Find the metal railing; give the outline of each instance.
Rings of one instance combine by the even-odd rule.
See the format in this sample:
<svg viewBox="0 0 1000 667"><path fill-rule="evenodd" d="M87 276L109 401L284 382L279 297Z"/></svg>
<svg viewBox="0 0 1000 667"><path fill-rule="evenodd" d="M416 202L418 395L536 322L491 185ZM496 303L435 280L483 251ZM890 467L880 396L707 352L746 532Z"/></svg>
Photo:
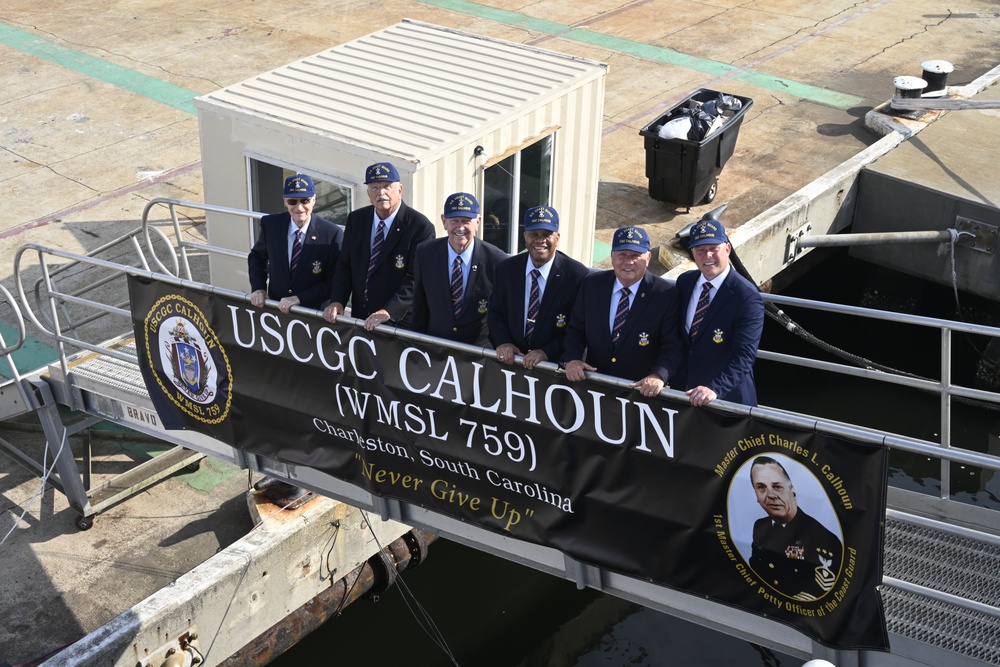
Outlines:
<svg viewBox="0 0 1000 667"><path fill-rule="evenodd" d="M951 339L955 332L1000 337L1000 329L990 327L764 294L767 300L786 308L804 308L940 330L940 380L928 380L765 350L758 352L761 359L933 392L940 395L941 443L762 406L751 407L720 401L713 402L709 409L756 417L771 423L887 447L940 460L942 468L942 498L948 500L947 484L949 463L958 463L1000 472L1000 457L953 447L949 436L952 398L960 397L1000 404L1000 394L957 385L951 382ZM54 326L48 326L33 308L26 308L25 314L45 335L57 343L64 377L69 377L68 347L86 350L136 364L138 359L116 347L111 349L83 339L59 326L59 311L66 304L88 307L100 313L124 318L123 333L131 329L131 313L127 308L86 298L77 290L61 291L53 278L60 275L60 270L49 268L56 262L98 267L120 276L133 275L249 302L248 293L206 285L187 278L138 267L126 266L98 258L84 256L35 244L27 244L17 251L14 265L16 283L21 302L28 305L23 278L25 257L30 253L36 257L47 297L44 306ZM886 577L885 585L1000 617L1000 609L940 592L922 585ZM432 338L409 331L395 330L395 335L414 341L432 341L435 345L495 358L495 351ZM625 388L629 383L621 379L592 374L594 381ZM226 250L186 241L186 249L211 252ZM322 319L318 311L295 307L292 311L307 317ZM667 389L664 393L673 400L688 401L684 392ZM921 517L889 510L899 520L919 522ZM343 323L361 327L362 321L344 317ZM556 364L545 362L540 367L559 372ZM190 276L186 258L182 264L184 272ZM269 300L264 307L276 308L277 303ZM171 206L184 206L184 202L170 201Z"/></svg>
<svg viewBox="0 0 1000 667"><path fill-rule="evenodd" d="M5 359L11 373L11 378L14 382L23 405L30 405L30 401L25 388L21 380L21 374L12 355L23 346L27 339L26 329L24 319L20 308L12 295L6 287L0 284L0 303L6 302L11 309L15 319L16 341L10 344L6 341L2 331L0 331L0 359Z"/></svg>
<svg viewBox="0 0 1000 667"><path fill-rule="evenodd" d="M56 343L64 372L66 367L66 345L134 362L135 358L116 350L109 350L99 345L104 339L86 339L79 329L109 315L128 316L128 298L102 301L94 295L104 292L114 293L113 283L134 267L141 274L176 277L196 281L190 262L194 254L212 253L244 259L247 254L185 238L178 209L187 209L231 215L246 221L248 242L252 245L256 229L255 221L263 217L263 213L166 198L156 198L145 204L140 227L83 254L63 253L33 244L20 248L16 256L14 271L18 300L14 300L3 286L19 327L19 341L10 347L0 338L0 355L14 365L9 355L24 343L25 334L22 310L43 335ZM150 214L158 205L167 207L173 239L150 220ZM38 253L37 267L41 274L28 289L28 266L23 257L30 249ZM74 316L69 306L77 306L88 311L84 316ZM89 269L104 271L100 276L83 275ZM128 261L122 261L123 248L131 252ZM100 256L118 253L114 260ZM52 262L53 258L66 261Z"/></svg>
<svg viewBox="0 0 1000 667"><path fill-rule="evenodd" d="M145 204L139 228L82 256L30 244L19 249L15 262L15 274L18 293L30 319L45 335L58 343L63 361L66 345L123 358L123 353L102 348L99 341L86 341L76 335L67 335L70 331L107 314L129 317L127 299L105 304L87 297L126 273L176 278L200 284L192 272L191 259L193 255L213 254L245 260L246 253L185 237L178 211L185 209L231 216L244 221L248 248L253 245L258 221L265 213L168 198L156 198ZM934 442L886 433L884 441L895 449L940 459L941 498L950 497L950 462L961 463L997 470L995 457L953 447L952 439L952 401L956 398L983 401L1000 406L1000 394L952 383L952 340L955 333L1000 337L1000 328L774 295L764 294L764 299L780 307L810 309L833 314L935 329L940 332L940 380L925 379L762 349L757 353L760 359L929 392L939 396L940 442ZM69 289L57 289L57 280L72 274L73 269L82 265L98 267L108 272L106 276ZM35 283L31 308L23 284L22 257L30 250L37 252L42 275ZM98 258L101 254L125 244L132 244L138 261L132 266ZM161 206L167 207L173 240L149 220L151 212ZM69 304L93 310L93 314L60 325L60 318L69 319L66 309ZM244 299L246 294L212 287L213 291ZM66 261L54 268L48 260L53 256Z"/></svg>
<svg viewBox="0 0 1000 667"><path fill-rule="evenodd" d="M751 408L722 401L712 403L719 409L760 416L780 424L838 434L886 445L893 449L941 460L941 498L949 498L950 462L1000 471L1000 457L955 447L951 442L952 398L965 398L1000 405L1000 394L952 383L952 339L954 332L1000 338L1000 328L767 294L764 299L785 308L802 308L940 330L940 380L924 379L762 349L757 353L760 359L921 390L938 395L941 421L940 443L824 419L814 418L765 406ZM28 304L23 278L24 256L30 252L36 254L47 298L38 308L44 308L45 317L31 308L25 308L27 317L45 336L58 343L61 362L66 371L66 345L135 363L137 358L119 350L102 347L99 341L84 340L58 325L60 310L67 304L90 308L102 315L112 314L123 318L123 332L131 329L131 315L125 304L101 302L86 298L84 290L60 291L54 279L71 266L86 265L101 268L117 276L129 274L162 280L171 284L200 288L212 293L249 301L248 293L207 285L191 279L186 253L193 250L243 257L243 253L183 239L176 215L179 206L216 211L256 219L262 214L174 200L153 200L144 213L143 234L153 229L146 221L146 214L154 202L169 205L180 247L184 277L143 267L134 267L29 243L17 251L14 267L16 285L22 304ZM435 344L493 356L493 350L473 348L435 339ZM396 335L419 341L422 335L397 329ZM295 312L319 318L317 311L295 307ZM602 381L615 385L628 385L619 379L603 376ZM666 390L679 400L688 400L683 393ZM68 262L52 270L52 258ZM267 301L268 307L276 307L276 302ZM164 267L157 257L154 264Z"/></svg>
<svg viewBox="0 0 1000 667"><path fill-rule="evenodd" d="M133 264L148 270L150 267L147 255L155 256L157 243L166 247L170 251L171 268L157 260L157 264L164 273L177 275L179 271L178 261L170 240L162 231L155 227L136 229L86 253L85 257L94 258L103 254L118 251L124 247L130 247L134 252ZM75 297L81 297L85 294L105 287L119 277L116 271L97 279L90 278L70 294ZM55 327L55 321L50 318L44 309L45 296L43 290L48 283L43 277L34 281L33 300L40 313L50 327ZM65 322L65 330L76 329L92 322L101 317L100 313L78 319L72 317L63 304L61 308ZM61 275L70 276L83 265L77 261L71 261L50 270L50 279L55 279ZM129 304L127 298L117 304L121 309ZM146 245L142 245L139 237L144 237ZM115 264L128 264L116 260Z"/></svg>
<svg viewBox="0 0 1000 667"><path fill-rule="evenodd" d="M924 455L941 460L940 473L940 498L950 498L951 472L948 462L960 462L996 470L997 457L955 448L952 442L952 404L954 397L994 404L1000 407L1000 393L992 392L954 384L952 380L953 334L958 333L1000 338L1000 328L920 316L814 301L798 298L764 294L765 300L779 306L804 308L828 313L934 329L940 331L939 380L921 378L775 352L761 349L757 352L760 359L839 374L887 384L906 387L935 394L939 397L940 442L934 443L898 435L887 435L885 443L894 449ZM948 455L949 451L967 453L961 459ZM915 448L915 443L923 443Z"/></svg>
<svg viewBox="0 0 1000 667"><path fill-rule="evenodd" d="M146 237L148 245L152 248L150 241L150 230L158 230L149 221L149 214L155 206L167 206L175 238L174 242L184 271L184 277L193 280L190 264L189 251L206 252L245 260L247 253L186 239L183 233L177 213L178 208L191 209L228 215L244 219L247 224L247 248L252 247L255 241L256 228L255 221L264 217L264 213L168 198L155 198L147 203L143 210L141 222L141 231ZM162 263L154 251L151 257L161 272L178 276L177 270L171 273Z"/></svg>
<svg viewBox="0 0 1000 667"><path fill-rule="evenodd" d="M26 340L26 332L24 320L22 314L9 290L0 284L0 303L6 302L12 310L15 318L17 338L16 342L8 344L4 338L2 332L0 332L0 357L5 357L9 359L12 354L22 347ZM17 370L12 362L10 364L12 370L16 378Z"/></svg>

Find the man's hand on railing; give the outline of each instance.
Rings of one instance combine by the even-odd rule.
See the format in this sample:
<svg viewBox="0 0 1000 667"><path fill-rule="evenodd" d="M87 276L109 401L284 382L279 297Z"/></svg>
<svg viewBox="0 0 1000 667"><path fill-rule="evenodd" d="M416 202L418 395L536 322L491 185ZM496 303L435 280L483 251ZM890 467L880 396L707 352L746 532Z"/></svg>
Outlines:
<svg viewBox="0 0 1000 667"><path fill-rule="evenodd" d="M338 302L332 302L324 309L323 314L324 319L325 319L331 323L335 323L338 315L343 314L345 309L343 304Z"/></svg>
<svg viewBox="0 0 1000 667"><path fill-rule="evenodd" d="M283 313L288 313L292 307L301 304L299 297L295 296L285 297L280 300L278 306L279 310Z"/></svg>
<svg viewBox="0 0 1000 667"><path fill-rule="evenodd" d="M254 290L250 296L251 300L251 304L255 307L263 307L266 297L266 290Z"/></svg>

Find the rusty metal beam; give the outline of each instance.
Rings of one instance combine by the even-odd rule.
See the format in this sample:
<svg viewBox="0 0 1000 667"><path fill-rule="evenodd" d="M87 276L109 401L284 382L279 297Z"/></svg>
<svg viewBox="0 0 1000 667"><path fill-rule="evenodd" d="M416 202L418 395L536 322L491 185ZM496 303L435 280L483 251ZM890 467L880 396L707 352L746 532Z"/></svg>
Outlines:
<svg viewBox="0 0 1000 667"><path fill-rule="evenodd" d="M395 581L398 573L416 566L426 557L429 544L437 539L436 535L416 529L394 541L362 565L356 568L243 647L240 651L220 663L218 667L262 667L270 663L348 605L369 593L373 594L388 589Z"/></svg>

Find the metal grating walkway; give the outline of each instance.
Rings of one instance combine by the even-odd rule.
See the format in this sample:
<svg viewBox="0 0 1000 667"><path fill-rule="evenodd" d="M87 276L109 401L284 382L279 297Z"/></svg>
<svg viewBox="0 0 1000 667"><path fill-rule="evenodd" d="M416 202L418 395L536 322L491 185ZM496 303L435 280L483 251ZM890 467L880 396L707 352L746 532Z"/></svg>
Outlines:
<svg viewBox="0 0 1000 667"><path fill-rule="evenodd" d="M148 403L148 394L137 363L125 361L108 355L89 354L72 364L69 369L73 386L94 391L106 395L110 392L113 396L131 396L143 398L143 403ZM128 341L112 346L115 350L131 356L137 356L134 338ZM62 372L59 364L53 364L50 368L50 374L54 377L62 377Z"/></svg>
<svg viewBox="0 0 1000 667"><path fill-rule="evenodd" d="M1000 546L888 518L886 523L884 575L995 607L1000 599ZM1000 665L1000 618L884 585L881 590L886 612L888 630L893 633L935 646L993 665Z"/></svg>

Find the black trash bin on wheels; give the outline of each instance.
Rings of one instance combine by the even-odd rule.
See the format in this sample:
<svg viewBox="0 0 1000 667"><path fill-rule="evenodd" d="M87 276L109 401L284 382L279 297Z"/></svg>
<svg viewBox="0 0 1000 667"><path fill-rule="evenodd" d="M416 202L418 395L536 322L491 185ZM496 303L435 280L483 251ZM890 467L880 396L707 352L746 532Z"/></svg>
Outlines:
<svg viewBox="0 0 1000 667"><path fill-rule="evenodd" d="M718 100L722 94L708 89L700 89L644 127L640 132L644 139L646 154L646 173L649 183L649 195L654 199L685 207L689 213L691 206L711 203L717 194L718 177L726 163L733 154L743 117L752 104L752 99L734 95L728 96L739 101L741 107L730 115L723 115L723 123L701 139L677 138L660 138L659 131L664 124L684 114L684 110Z"/></svg>

